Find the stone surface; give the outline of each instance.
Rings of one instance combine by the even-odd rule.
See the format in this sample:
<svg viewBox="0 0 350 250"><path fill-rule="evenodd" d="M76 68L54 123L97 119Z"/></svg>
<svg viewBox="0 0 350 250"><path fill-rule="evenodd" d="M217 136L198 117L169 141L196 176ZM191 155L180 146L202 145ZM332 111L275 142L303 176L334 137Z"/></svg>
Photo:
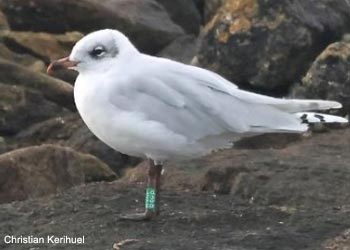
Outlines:
<svg viewBox="0 0 350 250"><path fill-rule="evenodd" d="M8 148L14 149L19 147L23 147L33 145L39 145L44 143L57 144L70 147L77 151L94 155L110 166L113 171L118 174L121 174L123 168L135 165L140 161L138 158L126 156L114 150L95 137L89 130L80 118L78 114L74 114L66 116L53 118L34 125L16 135L16 137L7 139Z"/></svg>
<svg viewBox="0 0 350 250"><path fill-rule="evenodd" d="M260 135L243 138L240 140L234 143L234 148L241 149L281 149L286 147L291 144L298 142L299 142L306 136L302 134L284 133L270 133L268 134L262 134Z"/></svg>
<svg viewBox="0 0 350 250"><path fill-rule="evenodd" d="M204 19L204 6L206 1L209 1L207 0L192 0L192 1L195 5L201 17L201 22L203 25Z"/></svg>
<svg viewBox="0 0 350 250"><path fill-rule="evenodd" d="M60 68L56 70L51 74L49 75L52 77L57 78L66 82L72 85L73 86L75 82L78 75L78 72L74 70L64 69L60 69ZM46 70L47 66L46 68L45 66L45 72Z"/></svg>
<svg viewBox="0 0 350 250"><path fill-rule="evenodd" d="M9 61L14 62L21 65L30 70L38 72L45 72L47 67L44 62L37 58L29 54L25 53L17 53L8 48L5 44L1 43L0 44L0 58Z"/></svg>
<svg viewBox="0 0 350 250"><path fill-rule="evenodd" d="M35 197L39 197L59 192L71 187L82 184L86 181L97 180L108 180L115 179L115 174L103 163L94 156L78 153L68 148L51 145L43 145L41 146L23 148L0 155L0 203L7 203L16 200L22 200Z"/></svg>
<svg viewBox="0 0 350 250"><path fill-rule="evenodd" d="M104 28L113 28L118 29L127 34L136 45L143 50L151 53L155 53L168 44L174 39L185 32L171 20L168 14L163 7L154 0L122 0L118 1L110 0L105 1L91 0L74 1L68 0L51 1L43 0L33 0L29 1L15 0L4 0L0 2L0 7L7 16L10 25L13 30L20 30L41 31L55 33L61 33L69 31L78 31L85 33Z"/></svg>
<svg viewBox="0 0 350 250"><path fill-rule="evenodd" d="M285 94L292 83L296 82L307 69L313 60L329 43L338 38L344 33L350 30L350 6L346 0L333 1L327 0L316 1L312 0L303 1L245 0L227 0L214 17L205 27L206 33L198 57L200 64L221 74L230 80L243 87Z"/></svg>
<svg viewBox="0 0 350 250"><path fill-rule="evenodd" d="M75 187L50 197L32 199L0 205L0 238L13 232L19 235L32 234L45 237L56 232L71 235L85 235L86 244L71 247L78 250L112 249L113 244L128 239L135 239L135 241L124 245L121 249L130 250L154 250L165 249L178 250L191 249L280 250L345 250L349 242L349 204L350 194L349 143L350 129L345 129L317 135L282 149L246 150L229 149L217 152L200 160L175 164L170 163L165 166L161 198L161 215L151 222L140 223L118 220L120 214L139 212L143 211L145 178L125 183L120 181L92 183ZM209 180L214 186L203 193L198 185L198 176L202 181L208 169L220 171L228 168L235 169L237 174L226 178L228 186L219 186L212 176ZM0 242L0 248L8 250L17 250L19 245ZM139 166L145 176L147 172L146 166ZM172 171L181 171L182 175L173 176ZM42 244L43 249L50 249L51 244Z"/></svg>
<svg viewBox="0 0 350 250"><path fill-rule="evenodd" d="M117 174L121 175L122 171L125 167L133 166L140 162L139 158L128 156L118 152L108 146L94 135L90 131L85 124L82 124L64 145L71 147L80 152L88 153L96 156L101 159L109 165Z"/></svg>
<svg viewBox="0 0 350 250"><path fill-rule="evenodd" d="M323 204L332 204L332 206L340 206L347 203L346 198L348 195L345 190L348 188L349 171L347 161L349 157L347 153L350 149L350 129L343 129L329 133L317 134L298 142L288 145L282 149L278 149L242 150L221 152L208 159L211 166L202 179L202 188L206 190L210 190L220 193L230 193L245 199L251 199L251 202L256 202L268 205L287 206L315 206Z"/></svg>
<svg viewBox="0 0 350 250"><path fill-rule="evenodd" d="M229 194L233 196L255 204L292 207L296 206L309 207L321 207L325 204L332 204L332 206L341 206L348 203L350 195L346 190L350 187L350 170L348 166L350 146L350 128L346 128L306 137L274 147L268 146L269 138L260 137L261 147L240 147L219 151L200 159L180 162L169 162L164 165L163 185L164 189L179 190L183 192L193 192L193 190L211 192L219 194ZM128 170L121 181L127 183L146 184L147 176L147 162L142 162L135 168Z"/></svg>
<svg viewBox="0 0 350 250"><path fill-rule="evenodd" d="M0 82L5 84L23 86L23 87L30 88L42 93L45 98L66 108L75 111L76 109L74 104L73 91L73 87L69 84L61 80L48 76L48 75L36 72L9 61L0 59Z"/></svg>
<svg viewBox="0 0 350 250"><path fill-rule="evenodd" d="M0 44L1 45L12 50L10 56L8 51L3 59L14 61L22 65L26 66L35 71L46 73L46 69L50 62L54 60L68 56L76 42L82 38L83 34L76 32L68 32L64 34L54 34L39 32L4 31L0 33L0 37L5 45ZM53 72L52 76L61 79L72 84L74 83L77 76L77 72L73 70L61 69ZM19 61L15 60L16 58L20 59ZM0 52L0 54L4 54L4 52Z"/></svg>
<svg viewBox="0 0 350 250"><path fill-rule="evenodd" d="M83 34L76 32L68 32L64 34L52 34L40 32L28 32L8 31L6 32L2 32L0 36L4 43L14 51L25 52L44 61L47 64L56 59L68 56L70 54L71 50L75 43L83 37Z"/></svg>
<svg viewBox="0 0 350 250"><path fill-rule="evenodd" d="M33 145L48 144L55 144L64 145L83 124L83 122L80 118L78 114L69 114L71 115L61 116L55 117L35 124L31 126L17 134L14 138L9 138L8 142L13 145L14 149L20 147L25 147Z"/></svg>
<svg viewBox="0 0 350 250"><path fill-rule="evenodd" d="M155 0L159 3L164 7L169 14L170 18L177 24L183 28L185 32L192 34L198 34L200 29L201 16L194 2L190 0Z"/></svg>
<svg viewBox="0 0 350 250"><path fill-rule="evenodd" d="M347 229L339 235L336 236L336 237L329 239L322 244L322 249L320 250L349 250L350 248L350 229Z"/></svg>
<svg viewBox="0 0 350 250"><path fill-rule="evenodd" d="M209 0L205 1L204 2L204 6L203 10L204 18L204 22L205 24L209 22L215 15L218 9L223 5L226 0Z"/></svg>
<svg viewBox="0 0 350 250"><path fill-rule="evenodd" d="M190 64L193 59L195 56L198 49L198 41L196 37L191 35L185 35L187 36L182 36L178 38L175 40L160 52L157 56L168 58L177 61L188 64Z"/></svg>
<svg viewBox="0 0 350 250"><path fill-rule="evenodd" d="M6 17L4 13L0 10L0 30L7 30L9 29L9 25Z"/></svg>
<svg viewBox="0 0 350 250"><path fill-rule="evenodd" d="M64 114L68 112L67 110L46 99L41 93L18 86L14 85L0 84L0 135L12 135L17 133L21 130L33 124L61 114Z"/></svg>
<svg viewBox="0 0 350 250"><path fill-rule="evenodd" d="M330 45L318 56L305 76L302 80L302 84L295 86L292 91L292 97L301 98L322 99L335 100L343 104L342 114L350 114L350 42L343 41L341 42L337 42Z"/></svg>

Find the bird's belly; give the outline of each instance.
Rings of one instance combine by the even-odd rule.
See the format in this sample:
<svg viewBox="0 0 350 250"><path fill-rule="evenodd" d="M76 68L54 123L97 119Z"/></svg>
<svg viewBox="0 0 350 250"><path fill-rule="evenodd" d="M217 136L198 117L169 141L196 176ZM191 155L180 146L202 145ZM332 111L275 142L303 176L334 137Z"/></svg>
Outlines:
<svg viewBox="0 0 350 250"><path fill-rule="evenodd" d="M103 100L99 97L92 95L83 99L81 96L75 99L77 108L83 120L90 130L102 141L117 151L130 155L139 157L163 160L171 158L181 158L182 155L190 153L186 149L188 145L186 138L170 131L161 124L145 119L137 113L124 111L117 108L107 100Z"/></svg>
<svg viewBox="0 0 350 250"><path fill-rule="evenodd" d="M145 157L145 155L137 149L138 138L127 133L126 129L118 125L118 119L116 119L118 112L114 111L113 112L107 108L101 109L95 106L88 110L80 109L78 108L80 114L85 123L93 134L109 146L118 151L122 153L134 156L141 157ZM127 125L132 126L132 123L128 124L127 121L123 121Z"/></svg>

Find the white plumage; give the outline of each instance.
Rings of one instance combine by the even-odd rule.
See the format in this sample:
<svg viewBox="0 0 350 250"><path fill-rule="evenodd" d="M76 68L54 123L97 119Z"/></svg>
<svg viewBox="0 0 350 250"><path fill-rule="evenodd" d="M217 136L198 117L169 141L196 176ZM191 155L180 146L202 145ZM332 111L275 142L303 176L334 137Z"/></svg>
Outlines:
<svg viewBox="0 0 350 250"><path fill-rule="evenodd" d="M74 68L80 72L76 82L74 92L76 105L84 121L94 134L107 144L116 150L131 155L150 158L157 161L171 159L196 157L206 154L215 149L226 147L229 143L247 135L271 132L286 132L299 133L307 130L303 111L332 109L341 107L340 103L332 101L312 100L292 100L275 98L240 90L237 86L218 75L207 70L162 58L152 57L139 52L122 33L112 30L101 30L93 33L85 37L76 44L69 59L80 63ZM329 117L332 122L347 122L345 118L330 116L324 116L322 122L327 122ZM314 118L311 122L315 121L313 112L306 115ZM96 52L99 46L101 54Z"/></svg>

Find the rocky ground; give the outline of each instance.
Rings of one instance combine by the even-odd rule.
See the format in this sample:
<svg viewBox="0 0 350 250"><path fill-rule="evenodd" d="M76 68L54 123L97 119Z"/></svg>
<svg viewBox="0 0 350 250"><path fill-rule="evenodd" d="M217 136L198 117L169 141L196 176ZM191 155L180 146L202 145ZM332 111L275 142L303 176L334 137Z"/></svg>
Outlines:
<svg viewBox="0 0 350 250"><path fill-rule="evenodd" d="M0 0L0 249L86 249L99 250L116 249L297 249L350 250L350 153L350 128L333 125L329 127L316 126L314 135L263 135L237 142L233 149L219 151L201 159L184 162L170 162L165 165L162 215L156 221L137 223L118 221L118 214L142 208L146 171L146 163L139 159L116 152L94 137L77 114L73 98L73 86L77 73L60 69L53 77L44 73L50 61L68 55L74 44L87 33L97 29L114 28L123 31L142 52L200 66L217 72L242 88L274 96L338 100L344 107L336 114L346 116L350 114L350 5L348 0L311 0L299 1L279 0L142 0L100 1ZM86 243L80 246L64 245L49 246L5 245L2 239L5 234L45 236L49 234L86 236Z"/></svg>
<svg viewBox="0 0 350 250"><path fill-rule="evenodd" d="M166 167L162 197L162 215L152 222L128 222L119 220L118 216L123 213L141 210L143 203L143 189L146 169L141 166L131 170L121 180L109 183L104 182L78 186L52 196L0 205L0 236L7 234L45 236L49 234L86 236L86 244L78 246L47 245L29 246L7 245L0 243L1 249L91 249L112 250L115 243L131 240L128 244L122 245L120 249L274 249L346 250L350 245L350 195L348 191L350 187L350 143L350 129L342 129L330 133L318 134L287 145L279 149L235 149L222 151L197 161L178 163L169 163Z"/></svg>

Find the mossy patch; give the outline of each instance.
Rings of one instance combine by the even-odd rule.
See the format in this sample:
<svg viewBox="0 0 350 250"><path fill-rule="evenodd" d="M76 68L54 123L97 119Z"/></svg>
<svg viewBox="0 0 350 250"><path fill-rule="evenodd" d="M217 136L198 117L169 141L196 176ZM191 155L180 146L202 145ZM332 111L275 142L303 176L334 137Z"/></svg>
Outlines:
<svg viewBox="0 0 350 250"><path fill-rule="evenodd" d="M331 56L340 58L345 61L350 59L350 43L348 42L337 42L339 43L334 43L330 45L321 53L317 59L318 61L323 60Z"/></svg>
<svg viewBox="0 0 350 250"><path fill-rule="evenodd" d="M217 12L213 19L209 22L205 28L206 33L214 30L215 37L219 42L223 43L227 43L231 36L236 34L249 32L252 27L259 27L266 28L270 30L274 30L282 23L286 20L286 15L280 10L272 17L263 16L259 16L259 8L263 6L259 6L258 0L228 0L223 5Z"/></svg>
<svg viewBox="0 0 350 250"><path fill-rule="evenodd" d="M226 43L231 36L238 33L245 32L249 31L252 26L252 20L256 15L258 11L258 4L256 0L228 0L218 11L214 17L207 25L205 29L207 31L212 30L214 27L217 28L216 33L216 37L221 43ZM218 28L218 24L220 24Z"/></svg>

